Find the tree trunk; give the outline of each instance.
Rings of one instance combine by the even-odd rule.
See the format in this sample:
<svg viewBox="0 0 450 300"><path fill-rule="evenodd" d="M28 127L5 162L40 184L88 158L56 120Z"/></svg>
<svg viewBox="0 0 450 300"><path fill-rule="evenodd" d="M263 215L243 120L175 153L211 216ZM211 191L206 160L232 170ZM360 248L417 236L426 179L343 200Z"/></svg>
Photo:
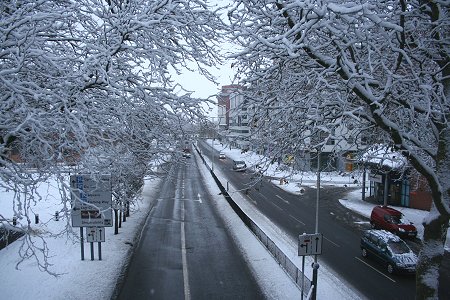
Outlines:
<svg viewBox="0 0 450 300"><path fill-rule="evenodd" d="M438 149L436 157L436 176L440 181L441 187L436 183L432 183L434 178L430 176L428 181L432 190L433 201L429 216L424 220L424 229L423 246L419 258L419 264L417 267L416 290L416 299L446 299L449 295L438 295L439 291L439 268L443 258L447 232L449 225L450 216L449 212L450 192L450 183L448 179L450 172L450 129L447 127L440 130Z"/></svg>
<svg viewBox="0 0 450 300"><path fill-rule="evenodd" d="M114 216L115 220L114 225L115 230L114 233L115 235L118 234L118 209L115 208L114 211Z"/></svg>
<svg viewBox="0 0 450 300"><path fill-rule="evenodd" d="M442 215L427 223L424 226L423 246L419 255L419 260L417 268L416 287L416 299L444 299L449 295L438 295L439 279L439 268L440 268L444 253L444 247L445 239L449 225L449 218L443 217ZM433 204L432 211L435 209Z"/></svg>

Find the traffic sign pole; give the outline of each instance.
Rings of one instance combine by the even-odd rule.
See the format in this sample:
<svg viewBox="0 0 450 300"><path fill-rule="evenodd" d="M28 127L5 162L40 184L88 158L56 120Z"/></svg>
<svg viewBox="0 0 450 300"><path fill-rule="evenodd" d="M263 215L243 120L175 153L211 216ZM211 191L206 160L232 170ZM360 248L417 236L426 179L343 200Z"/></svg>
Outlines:
<svg viewBox="0 0 450 300"><path fill-rule="evenodd" d="M305 278L304 272L305 260L305 256L302 256L302 272L301 289L301 299L303 300L304 292L304 276Z"/></svg>
<svg viewBox="0 0 450 300"><path fill-rule="evenodd" d="M84 242L83 231L83 227L80 227L80 240L81 244L80 242L81 246L81 260L84 260Z"/></svg>

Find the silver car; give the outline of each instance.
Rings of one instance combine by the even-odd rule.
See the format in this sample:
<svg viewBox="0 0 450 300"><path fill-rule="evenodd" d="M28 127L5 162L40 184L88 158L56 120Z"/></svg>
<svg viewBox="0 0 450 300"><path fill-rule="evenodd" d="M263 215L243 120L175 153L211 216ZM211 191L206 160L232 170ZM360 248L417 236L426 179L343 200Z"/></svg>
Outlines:
<svg viewBox="0 0 450 300"><path fill-rule="evenodd" d="M233 170L236 171L245 171L247 167L246 163L243 161L234 161L233 164Z"/></svg>

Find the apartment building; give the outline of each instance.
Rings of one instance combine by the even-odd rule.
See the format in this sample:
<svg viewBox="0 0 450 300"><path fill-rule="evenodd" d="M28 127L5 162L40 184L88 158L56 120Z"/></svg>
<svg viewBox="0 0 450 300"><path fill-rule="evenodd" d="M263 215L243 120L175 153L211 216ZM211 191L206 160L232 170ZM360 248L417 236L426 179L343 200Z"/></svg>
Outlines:
<svg viewBox="0 0 450 300"><path fill-rule="evenodd" d="M218 97L218 112L219 138L224 139L233 146L242 149L248 149L250 144L249 142L250 128L248 122L249 118L245 101L243 94L241 93L242 87L238 85L228 85L222 86L222 90Z"/></svg>

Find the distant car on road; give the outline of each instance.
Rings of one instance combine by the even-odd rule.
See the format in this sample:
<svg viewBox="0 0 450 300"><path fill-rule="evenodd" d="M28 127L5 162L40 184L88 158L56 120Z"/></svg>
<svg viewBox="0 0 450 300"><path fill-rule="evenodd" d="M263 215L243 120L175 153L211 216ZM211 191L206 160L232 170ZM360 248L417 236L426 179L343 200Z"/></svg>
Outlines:
<svg viewBox="0 0 450 300"><path fill-rule="evenodd" d="M236 171L245 171L247 167L246 163L243 161L234 161L233 164L233 170Z"/></svg>
<svg viewBox="0 0 450 300"><path fill-rule="evenodd" d="M372 209L370 220L371 227L375 229L383 229L403 237L417 237L417 230L415 226L410 222L406 220L403 214L399 211L393 208L386 206L377 206Z"/></svg>
<svg viewBox="0 0 450 300"><path fill-rule="evenodd" d="M183 152L182 156L185 158L190 158L191 156L190 149L187 148L183 150Z"/></svg>
<svg viewBox="0 0 450 300"><path fill-rule="evenodd" d="M370 257L380 262L386 266L387 272L391 274L395 272L402 272L414 274L416 270L417 261L417 257L405 242L401 238L394 234L384 230L368 230L364 232L360 242L360 246L363 258Z"/></svg>
<svg viewBox="0 0 450 300"><path fill-rule="evenodd" d="M226 159L225 153L221 152L219 154L219 159Z"/></svg>

